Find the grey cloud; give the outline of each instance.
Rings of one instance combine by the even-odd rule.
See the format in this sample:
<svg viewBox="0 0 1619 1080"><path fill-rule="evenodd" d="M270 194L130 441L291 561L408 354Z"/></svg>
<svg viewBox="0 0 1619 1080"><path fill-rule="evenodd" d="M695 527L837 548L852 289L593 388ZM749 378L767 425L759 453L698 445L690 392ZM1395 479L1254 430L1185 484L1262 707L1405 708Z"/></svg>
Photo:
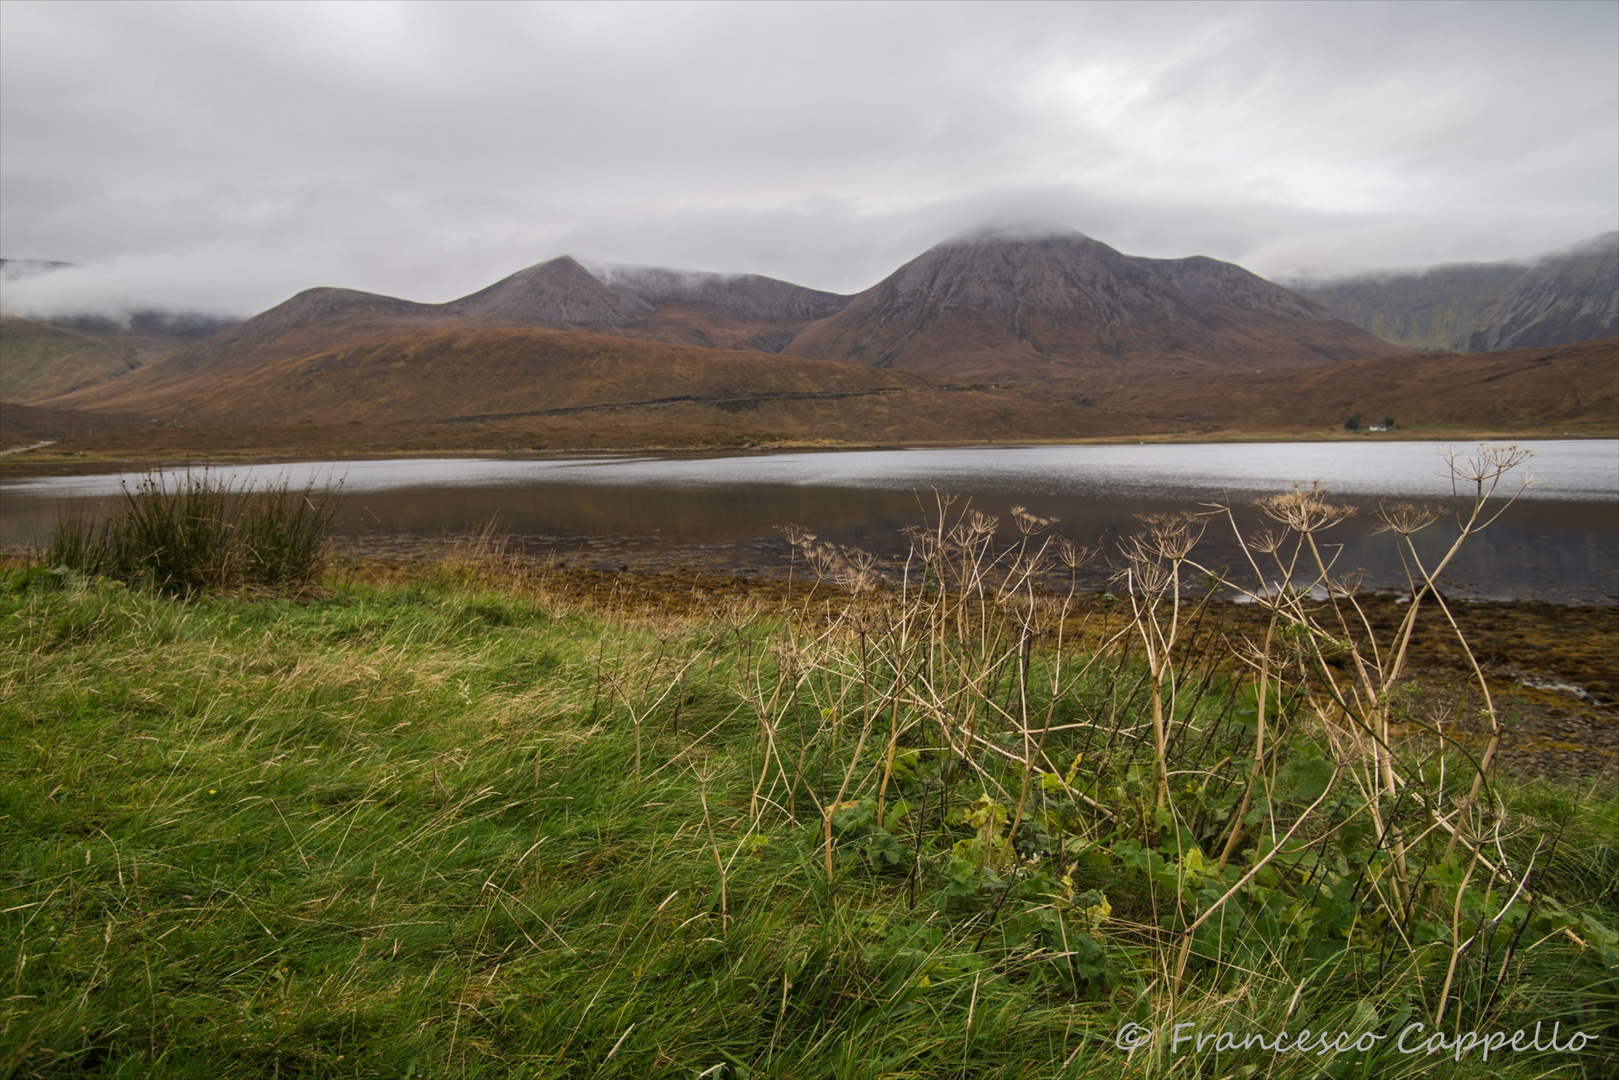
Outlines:
<svg viewBox="0 0 1619 1080"><path fill-rule="evenodd" d="M1397 268L1468 258L1523 257L1619 226L1619 6L1608 4L317 5L40 4L14 0L0 7L0 243L7 258L71 259L83 270L6 287L7 306L164 305L250 313L305 287L326 283L442 301L563 251L600 261L767 274L837 291L857 291L940 239L989 219L1056 220L1138 255L1212 254L1274 276Z"/></svg>

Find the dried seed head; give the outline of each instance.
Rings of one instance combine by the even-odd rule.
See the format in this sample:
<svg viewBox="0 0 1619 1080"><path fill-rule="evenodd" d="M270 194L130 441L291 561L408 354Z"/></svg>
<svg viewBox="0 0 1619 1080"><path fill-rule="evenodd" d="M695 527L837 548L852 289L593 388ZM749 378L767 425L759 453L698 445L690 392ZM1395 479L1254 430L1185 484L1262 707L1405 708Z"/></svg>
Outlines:
<svg viewBox="0 0 1619 1080"><path fill-rule="evenodd" d="M1327 489L1316 481L1308 490L1296 486L1291 492L1271 496L1259 501L1257 505L1266 516L1300 533L1312 533L1332 526L1352 515L1356 511L1353 507L1328 503L1326 499Z"/></svg>
<svg viewBox="0 0 1619 1080"><path fill-rule="evenodd" d="M1170 515L1144 515L1140 517L1150 547L1160 557L1176 561L1185 559L1200 539L1204 528L1204 521L1196 515L1184 512Z"/></svg>
<svg viewBox="0 0 1619 1080"><path fill-rule="evenodd" d="M1063 564L1071 569L1076 569L1089 563L1095 559L1099 553L1099 548L1092 546L1083 546L1077 545L1067 538L1061 538L1058 542L1058 558Z"/></svg>
<svg viewBox="0 0 1619 1080"><path fill-rule="evenodd" d="M1266 554L1273 554L1281 548L1284 538L1283 534L1277 533L1266 528L1248 539L1249 546L1254 550Z"/></svg>
<svg viewBox="0 0 1619 1080"><path fill-rule="evenodd" d="M1378 532L1392 531L1408 536L1424 529L1439 517L1438 510L1430 506L1408 503L1384 504L1380 503L1375 515L1379 520Z"/></svg>
<svg viewBox="0 0 1619 1080"><path fill-rule="evenodd" d="M1010 509L1020 533L1026 536L1034 535L1050 527L1058 519L1040 517L1030 513L1024 507L1015 506Z"/></svg>
<svg viewBox="0 0 1619 1080"><path fill-rule="evenodd" d="M1513 444L1495 445L1481 444L1473 453L1464 457L1454 450L1447 450L1445 454L1451 471L1456 480L1471 484L1491 485L1533 455L1531 451Z"/></svg>

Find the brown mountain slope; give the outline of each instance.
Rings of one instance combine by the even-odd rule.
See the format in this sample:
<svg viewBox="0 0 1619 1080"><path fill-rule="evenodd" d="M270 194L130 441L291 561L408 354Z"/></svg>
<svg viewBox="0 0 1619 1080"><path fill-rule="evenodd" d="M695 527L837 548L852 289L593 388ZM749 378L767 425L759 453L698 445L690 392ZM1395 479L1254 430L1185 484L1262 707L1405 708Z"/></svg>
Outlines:
<svg viewBox="0 0 1619 1080"><path fill-rule="evenodd" d="M199 392L205 387L288 358L355 341L375 339L433 327L446 319L442 308L359 291L331 288L317 288L304 291L263 313L129 376L48 400L50 405L74 409L158 413L175 400Z"/></svg>
<svg viewBox="0 0 1619 1080"><path fill-rule="evenodd" d="M1353 414L1369 425L1393 416L1404 434L1425 437L1619 435L1619 341L1485 355L1407 355L1217 379L1201 374L1170 375L1094 396L1065 390L947 385L910 373L774 356L686 348L571 332L502 329L433 333L336 350L283 363L212 388L163 425L39 409L0 414L9 442L62 441L27 458L72 461L84 451L121 457L243 453L316 456L432 450L717 448L772 445L927 444L1152 437L1214 439L1265 436L1348 437L1343 421Z"/></svg>
<svg viewBox="0 0 1619 1080"><path fill-rule="evenodd" d="M1079 375L1107 380L1189 368L1208 370L1290 367L1386 354L1387 343L1335 319L1324 310L1236 266L1204 258L1157 260L1130 257L1074 231L1036 237L987 234L941 243L854 299L841 312L805 328L786 349L789 354L842 360L956 376L1019 380L1064 379Z"/></svg>
<svg viewBox="0 0 1619 1080"><path fill-rule="evenodd" d="M62 328L10 313L0 313L0 399L18 402L38 400L61 394L114 377L138 366L132 350L96 336Z"/></svg>
<svg viewBox="0 0 1619 1080"><path fill-rule="evenodd" d="M153 426L152 421L101 413L93 413L43 408L0 399L0 450L11 450L19 447L68 439L83 439L136 428Z"/></svg>
<svg viewBox="0 0 1619 1080"><path fill-rule="evenodd" d="M626 291L661 309L666 303L679 303L704 308L717 314L746 321L792 322L806 323L834 314L848 304L850 297L816 290L759 275L690 272L651 267L611 266L602 269L603 280L615 288Z"/></svg>
<svg viewBox="0 0 1619 1080"><path fill-rule="evenodd" d="M354 420L370 423L463 421L636 403L838 396L927 389L929 383L918 375L820 361L634 341L611 336L544 329L500 328L433 332L359 344L279 362L211 386L168 407L163 415L187 423L336 423Z"/></svg>
<svg viewBox="0 0 1619 1080"><path fill-rule="evenodd" d="M1369 426L1392 417L1401 429L1448 429L1469 432L1619 436L1619 338L1600 341L1481 354L1413 354L1354 361L1306 371L1252 373L1212 381L1202 376L1172 376L1097 396L1097 406L1147 415L1199 422L1241 432L1341 431L1350 416Z"/></svg>
<svg viewBox="0 0 1619 1080"><path fill-rule="evenodd" d="M550 329L495 328L428 332L357 344L280 362L216 383L162 411L165 426L62 442L60 450L147 454L243 452L318 454L485 447L707 447L781 444L941 442L1104 437L1142 431L1141 420L979 387L936 384L914 373L776 355L696 348Z"/></svg>

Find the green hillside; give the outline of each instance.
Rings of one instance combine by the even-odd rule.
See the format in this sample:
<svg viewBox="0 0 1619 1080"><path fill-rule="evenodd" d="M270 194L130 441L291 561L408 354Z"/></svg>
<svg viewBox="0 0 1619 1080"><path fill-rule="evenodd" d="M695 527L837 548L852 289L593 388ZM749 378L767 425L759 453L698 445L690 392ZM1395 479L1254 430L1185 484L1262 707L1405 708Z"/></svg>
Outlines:
<svg viewBox="0 0 1619 1080"><path fill-rule="evenodd" d="M1295 287L1294 291L1333 312L1336 316L1392 343L1415 349L1437 351L1465 351L1481 313L1522 275L1526 268L1515 263L1444 265L1423 273L1356 278Z"/></svg>
<svg viewBox="0 0 1619 1080"><path fill-rule="evenodd" d="M1293 291L1331 311L1339 318L1395 344L1428 351L1486 352L1523 347L1544 347L1612 337L1619 332L1619 233L1606 233L1528 265L1506 262L1438 266L1420 273L1376 275L1293 285Z"/></svg>

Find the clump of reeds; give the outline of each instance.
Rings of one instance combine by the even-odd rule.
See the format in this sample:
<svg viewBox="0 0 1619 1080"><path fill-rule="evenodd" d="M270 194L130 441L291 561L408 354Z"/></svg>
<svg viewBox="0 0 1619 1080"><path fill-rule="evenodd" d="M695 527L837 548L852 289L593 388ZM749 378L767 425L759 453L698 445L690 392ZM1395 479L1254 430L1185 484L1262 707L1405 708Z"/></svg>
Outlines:
<svg viewBox="0 0 1619 1080"><path fill-rule="evenodd" d="M244 587L293 590L307 589L323 574L339 502L331 492L310 485L296 490L286 483L261 489L238 487L205 472L189 472L169 483L155 473L124 489L122 500L104 517L70 509L60 519L43 555L47 564L176 595Z"/></svg>

